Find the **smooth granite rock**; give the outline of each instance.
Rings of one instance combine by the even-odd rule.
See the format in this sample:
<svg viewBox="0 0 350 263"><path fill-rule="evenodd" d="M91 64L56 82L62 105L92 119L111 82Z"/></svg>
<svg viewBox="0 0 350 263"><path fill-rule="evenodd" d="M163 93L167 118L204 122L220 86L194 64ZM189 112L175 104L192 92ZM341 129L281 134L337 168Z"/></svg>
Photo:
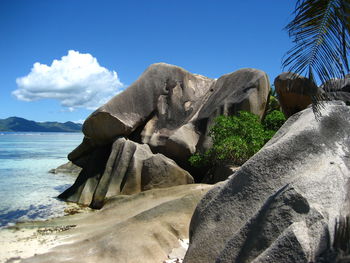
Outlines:
<svg viewBox="0 0 350 263"><path fill-rule="evenodd" d="M82 168L74 164L70 161L54 169L52 169L48 172L55 174L61 173L66 174L77 175L81 172Z"/></svg>
<svg viewBox="0 0 350 263"><path fill-rule="evenodd" d="M216 117L220 115L231 115L235 114L239 111L246 111L251 112L257 115L261 118L264 116L269 98L270 86L268 77L266 73L256 69L246 68L224 75L217 80L213 88L213 93L206 102L198 113L196 120L194 122L200 131L201 136L196 147L198 150L203 152L212 146L212 142L210 137L208 134L210 128L213 124Z"/></svg>
<svg viewBox="0 0 350 263"><path fill-rule="evenodd" d="M49 229L56 226L70 229L56 234L66 236L61 245L50 249L50 251L21 261L23 263L69 263L113 263L118 262L147 263L162 262L168 259L168 255L176 248L180 247L180 239L187 239L189 223L195 207L204 194L214 186L208 185L191 184L159 189L155 189L132 195L121 195L110 198L102 209L86 214L82 213L49 220L48 221L30 222L26 224L33 229L37 227Z"/></svg>
<svg viewBox="0 0 350 263"><path fill-rule="evenodd" d="M84 162L81 163L83 168L73 185L60 194L58 197L59 198L66 201L73 202L86 205L90 205L92 198L98 183L100 179L104 173L107 163L109 157L111 152L111 146L110 145L106 146L100 146L96 148L88 155L84 156Z"/></svg>
<svg viewBox="0 0 350 263"><path fill-rule="evenodd" d="M191 73L179 67L162 63L152 65L130 86L98 109L87 118L83 125L84 139L82 143L68 155L69 160L84 169L75 185L60 196L66 200L88 204L94 207L101 207L105 194L98 194L106 191L106 196L121 194L130 194L143 190L164 185L168 186L183 183L183 177L177 172L179 168L174 169L175 163L179 166L192 174L196 179L201 177L201 172L189 165L188 158L197 151L207 149L212 144L208 134L208 130L214 119L219 114L233 114L240 110L247 110L257 114L260 118L264 115L268 99L270 88L268 77L263 71L247 68L222 76L217 80ZM119 157L107 159L103 154L98 160L107 164L106 169L94 167L95 149L117 149L112 145L119 137L125 137L129 140L126 144L128 150L117 150L124 153ZM159 170L164 172L160 181L153 176L140 171L139 163L144 157L137 153L147 151L147 155L160 153L174 161L174 165L163 157L153 158L153 171ZM118 178L110 175L111 165L122 170ZM143 176L158 182L145 185L142 184ZM84 181L88 182L88 187L84 186ZM109 187L109 181L112 182L113 187ZM111 156L116 154L112 150ZM85 195L79 199L81 194Z"/></svg>
<svg viewBox="0 0 350 263"><path fill-rule="evenodd" d="M139 144L123 138L119 138L113 143L109 157L103 169L93 170L90 167L84 168L77 180L80 184L76 184L69 188L62 194L59 197L65 200L87 205L93 208L100 208L103 206L105 199L117 195L128 195L155 188L161 188L185 184L189 184L195 182L189 173L178 166L175 162L161 154L153 154L147 144ZM91 173L94 176L86 176Z"/></svg>
<svg viewBox="0 0 350 263"><path fill-rule="evenodd" d="M308 79L291 72L284 72L275 78L274 83L277 95L283 112L287 118L300 111L305 109L309 105L312 103L311 96L316 94L319 88Z"/></svg>
<svg viewBox="0 0 350 263"><path fill-rule="evenodd" d="M206 85L197 85L196 87L202 91L199 96L184 96L186 90L192 90L185 84L176 86L168 97L160 97L157 110L155 115L146 125L141 135L143 143L149 144L151 148L157 152L160 152L173 159L181 165L186 165L187 160L197 149L203 147L200 144L207 141L204 139L200 140L201 136L208 137L207 132L214 118L221 114L228 115L234 114L241 110L252 112L262 118L265 112L270 89L268 77L263 71L247 68L225 75L214 81L213 80Z"/></svg>
<svg viewBox="0 0 350 263"><path fill-rule="evenodd" d="M328 97L333 100L340 100L344 102L348 105L350 105L350 75L346 75L344 79L334 79L322 85L321 88L326 92Z"/></svg>
<svg viewBox="0 0 350 263"><path fill-rule="evenodd" d="M329 245L333 236L335 220L341 214L345 215L349 213L350 159L350 109L341 102L326 103L321 119L317 122L310 107L290 117L273 138L256 154L249 160L228 180L224 184L214 188L206 194L197 207L190 223L190 245L184 263L231 262L267 262L272 263L287 262L313 262Z"/></svg>
<svg viewBox="0 0 350 263"><path fill-rule="evenodd" d="M110 144L119 136L125 136L134 141L140 143L148 144L153 152L161 153L174 160L182 166L186 167L189 156L195 152L201 143L205 141L201 136L207 137L207 130L213 119L220 114L233 114L240 110L246 110L255 113L261 117L264 115L270 89L268 77L263 71L246 68L223 76L216 81L197 74L192 74L179 67L162 63L152 65L130 86L98 109L87 118L83 126L85 138L82 144L69 155L69 160L77 163L95 147Z"/></svg>
<svg viewBox="0 0 350 263"><path fill-rule="evenodd" d="M244 68L228 74L224 75L217 80L213 88L213 93L203 106L199 113L198 119L211 118L214 114L214 117L221 115L231 115L241 110L248 111L261 117L264 115L268 96L270 90L268 77L266 73L260 70L249 68Z"/></svg>
<svg viewBox="0 0 350 263"><path fill-rule="evenodd" d="M201 105L201 98L206 95L214 80L198 75L190 73L179 67L162 63L152 65L130 86L98 109L87 118L83 126L83 131L86 136L94 141L98 144L103 144L111 142L118 136L128 136L139 127L155 116L155 111L159 121L164 122L165 128L169 128L178 127L194 114Z"/></svg>

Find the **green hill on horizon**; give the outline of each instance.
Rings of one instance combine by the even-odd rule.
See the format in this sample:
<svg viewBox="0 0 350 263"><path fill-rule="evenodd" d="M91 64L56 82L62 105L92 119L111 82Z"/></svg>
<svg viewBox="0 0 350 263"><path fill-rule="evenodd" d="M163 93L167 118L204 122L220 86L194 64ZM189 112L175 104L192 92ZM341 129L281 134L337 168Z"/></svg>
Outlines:
<svg viewBox="0 0 350 263"><path fill-rule="evenodd" d="M0 131L5 132L81 132L82 128L82 124L75 123L70 121L64 123L56 122L37 122L18 117L10 117L5 119L0 119Z"/></svg>

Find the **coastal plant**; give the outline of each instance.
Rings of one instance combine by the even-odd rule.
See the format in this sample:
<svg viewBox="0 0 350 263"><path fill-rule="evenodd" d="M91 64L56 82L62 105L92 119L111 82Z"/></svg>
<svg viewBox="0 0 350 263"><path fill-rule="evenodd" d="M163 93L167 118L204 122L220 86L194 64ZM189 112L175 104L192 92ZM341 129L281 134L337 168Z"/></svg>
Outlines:
<svg viewBox="0 0 350 263"><path fill-rule="evenodd" d="M250 155L261 147L264 142L264 130L259 121L258 117L250 113L241 111L237 116L219 116L214 120L214 124L210 129L209 134L212 139L213 143L212 147L204 153L196 153L190 157L189 161L191 165L195 167L212 166L220 163L231 162L238 164L243 163Z"/></svg>
<svg viewBox="0 0 350 263"><path fill-rule="evenodd" d="M297 0L294 14L294 19L288 24L286 28L295 45L288 51L283 61L283 67L289 71L301 75L306 75L315 85L318 79L323 84L332 79L340 78L344 78L349 71L348 59L350 34L350 4L349 0ZM316 89L308 91L312 100L314 113L318 115L324 95Z"/></svg>
<svg viewBox="0 0 350 263"><path fill-rule="evenodd" d="M269 97L269 101L267 107L266 113L268 114L273 111L275 110L280 111L280 103L277 96L276 90L272 84L270 91Z"/></svg>
<svg viewBox="0 0 350 263"><path fill-rule="evenodd" d="M209 166L209 155L210 151L206 151L206 152L202 154L202 153L197 152L190 156L189 161L191 165L191 166L199 168L200 167L205 167Z"/></svg>
<svg viewBox="0 0 350 263"><path fill-rule="evenodd" d="M263 122L264 129L268 131L268 130L276 132L283 124L286 120L286 119L284 115L281 111L277 110L274 110L267 114Z"/></svg>
<svg viewBox="0 0 350 263"><path fill-rule="evenodd" d="M282 112L275 110L267 114L263 122L260 122L259 117L249 112L241 111L236 116L227 116L221 115L216 118L213 125L210 129L209 134L212 140L212 147L203 153L197 152L190 157L189 160L190 164L194 167L211 167L228 163L237 165L241 165L262 148L265 143L272 138L272 137L285 121L285 118Z"/></svg>

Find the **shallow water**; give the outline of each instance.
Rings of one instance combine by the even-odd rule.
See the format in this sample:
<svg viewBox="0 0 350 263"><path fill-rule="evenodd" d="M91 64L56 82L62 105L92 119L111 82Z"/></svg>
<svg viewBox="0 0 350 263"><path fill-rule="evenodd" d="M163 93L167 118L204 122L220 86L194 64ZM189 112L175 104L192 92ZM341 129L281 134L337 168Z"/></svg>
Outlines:
<svg viewBox="0 0 350 263"><path fill-rule="evenodd" d="M63 209L67 206L66 203L56 199L57 195L73 183L75 179L73 175L55 174L48 173L49 170L67 162L67 154L77 146L81 141L83 137L83 133L0 133L0 227L19 221L30 220L39 220L64 215Z"/></svg>

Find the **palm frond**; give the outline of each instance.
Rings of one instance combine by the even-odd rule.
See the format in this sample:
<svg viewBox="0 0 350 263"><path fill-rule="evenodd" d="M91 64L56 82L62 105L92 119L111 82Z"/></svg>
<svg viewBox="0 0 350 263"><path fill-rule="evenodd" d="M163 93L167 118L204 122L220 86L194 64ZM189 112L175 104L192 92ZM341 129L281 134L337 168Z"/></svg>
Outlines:
<svg viewBox="0 0 350 263"><path fill-rule="evenodd" d="M344 78L349 69L347 55L350 48L349 44L350 20L350 0L298 0L295 11L295 18L288 24L286 28L295 45L288 51L283 60L283 68L287 68L288 71L307 76L312 81L316 83L319 80L324 83L334 78ZM312 95L314 103L314 108L317 113L318 110L318 103L324 99L316 90Z"/></svg>

